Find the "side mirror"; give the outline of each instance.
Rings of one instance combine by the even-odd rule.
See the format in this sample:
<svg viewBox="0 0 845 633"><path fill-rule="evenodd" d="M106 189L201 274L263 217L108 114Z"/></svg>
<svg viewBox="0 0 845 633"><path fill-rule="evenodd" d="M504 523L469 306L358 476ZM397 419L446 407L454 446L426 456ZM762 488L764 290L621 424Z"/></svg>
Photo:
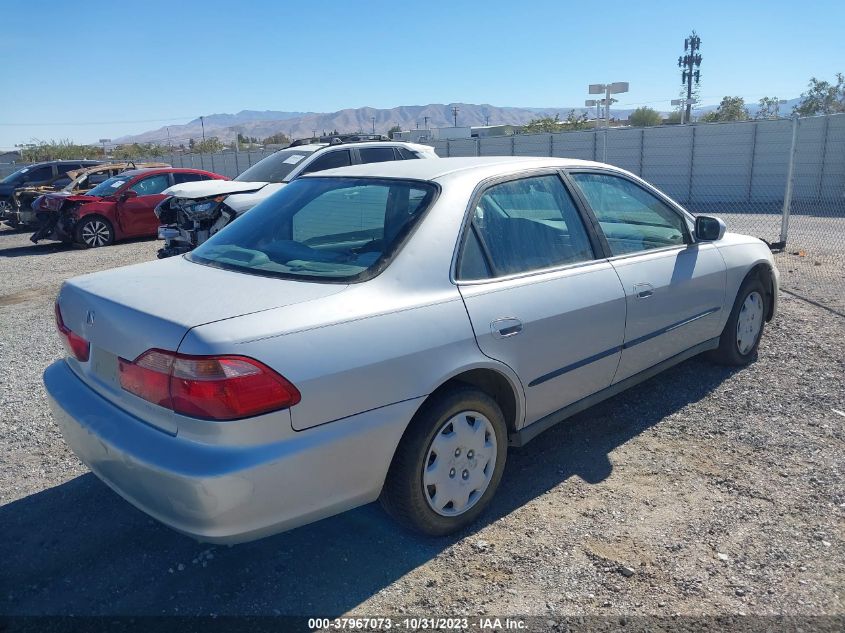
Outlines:
<svg viewBox="0 0 845 633"><path fill-rule="evenodd" d="M130 189L125 191L121 194L120 199L124 201L138 196L138 193L135 191Z"/></svg>
<svg viewBox="0 0 845 633"><path fill-rule="evenodd" d="M722 239L727 229L726 224L719 218L711 216L706 216L702 215L695 218L695 236L697 241L716 241Z"/></svg>

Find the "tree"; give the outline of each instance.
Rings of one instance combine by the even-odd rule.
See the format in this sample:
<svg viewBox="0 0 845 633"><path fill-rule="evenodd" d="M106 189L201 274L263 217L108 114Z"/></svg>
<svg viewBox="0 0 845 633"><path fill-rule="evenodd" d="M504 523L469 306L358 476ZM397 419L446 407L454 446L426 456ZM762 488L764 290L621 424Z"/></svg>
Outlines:
<svg viewBox="0 0 845 633"><path fill-rule="evenodd" d="M574 109L569 111L567 118L562 122L558 113L553 117L549 116L539 117L531 120L522 126L522 133L527 134L550 132L555 132L585 129L591 126L587 121L587 116L586 111L577 116Z"/></svg>
<svg viewBox="0 0 845 633"><path fill-rule="evenodd" d="M263 144L267 145L267 144L290 145L290 139L283 133L277 133L268 137L263 140Z"/></svg>
<svg viewBox="0 0 845 633"><path fill-rule="evenodd" d="M221 141L216 137L211 137L206 140L195 142L193 146L193 151L201 153L213 153L221 150L225 147Z"/></svg>
<svg viewBox="0 0 845 633"><path fill-rule="evenodd" d="M668 125L679 125L681 121L681 113L680 109L678 109L669 114L666 118L665 123Z"/></svg>
<svg viewBox="0 0 845 633"><path fill-rule="evenodd" d="M706 113L700 120L704 122L742 121L750 118L743 98L736 96L725 96L716 110Z"/></svg>
<svg viewBox="0 0 845 633"><path fill-rule="evenodd" d="M393 139L395 133L400 132L401 132L401 127L398 125L394 125L389 129L387 133L389 138Z"/></svg>
<svg viewBox="0 0 845 633"><path fill-rule="evenodd" d="M829 114L845 112L845 75L837 72L835 84L812 77L808 83L809 90L801 95L802 102L794 108L793 112L801 116L811 116L819 114Z"/></svg>
<svg viewBox="0 0 845 633"><path fill-rule="evenodd" d="M662 124L662 117L658 111L646 106L642 106L633 111L629 117L629 122L632 126L639 127L645 127L654 126Z"/></svg>
<svg viewBox="0 0 845 633"><path fill-rule="evenodd" d="M762 97L758 103L758 110L754 117L756 119L767 119L778 118L779 108L779 97Z"/></svg>

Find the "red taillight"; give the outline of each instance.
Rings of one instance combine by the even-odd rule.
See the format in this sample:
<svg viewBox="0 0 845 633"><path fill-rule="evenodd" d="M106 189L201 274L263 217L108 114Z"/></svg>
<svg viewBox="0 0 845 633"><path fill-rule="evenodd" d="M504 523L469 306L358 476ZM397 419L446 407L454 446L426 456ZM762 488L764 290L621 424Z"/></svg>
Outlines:
<svg viewBox="0 0 845 633"><path fill-rule="evenodd" d="M124 389L146 400L172 409L178 413L194 417L218 420L230 420L249 417L293 406L301 400L300 392L282 376L256 360L240 356L190 356L154 349L143 353L133 361L119 358L120 383Z"/></svg>
<svg viewBox="0 0 845 633"><path fill-rule="evenodd" d="M88 362L90 351L90 343L83 338L72 331L64 324L58 302L55 303L55 316L57 329L68 352L81 362Z"/></svg>

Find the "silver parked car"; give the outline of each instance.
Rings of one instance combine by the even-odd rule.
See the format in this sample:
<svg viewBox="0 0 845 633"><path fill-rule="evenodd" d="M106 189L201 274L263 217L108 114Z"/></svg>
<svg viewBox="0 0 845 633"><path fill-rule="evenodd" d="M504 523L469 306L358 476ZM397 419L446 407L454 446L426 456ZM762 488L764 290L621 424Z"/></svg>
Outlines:
<svg viewBox="0 0 845 633"><path fill-rule="evenodd" d="M64 283L56 304L57 323L69 354L46 369L44 379L54 415L72 449L100 478L134 505L175 529L207 541L239 542L287 529L379 499L394 518L427 534L446 534L472 522L488 504L501 479L508 445L521 445L572 414L704 351L725 364L743 365L754 358L766 322L774 317L779 278L767 245L754 238L727 233L719 218L694 216L639 178L609 165L574 160L508 157L402 161L349 167L299 178L186 256L85 275Z"/></svg>

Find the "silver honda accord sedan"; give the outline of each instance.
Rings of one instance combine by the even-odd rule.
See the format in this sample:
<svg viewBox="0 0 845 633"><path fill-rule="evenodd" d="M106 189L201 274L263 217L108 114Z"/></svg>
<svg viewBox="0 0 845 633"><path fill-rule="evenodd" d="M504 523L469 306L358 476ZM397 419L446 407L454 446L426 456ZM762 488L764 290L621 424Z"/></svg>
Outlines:
<svg viewBox="0 0 845 633"><path fill-rule="evenodd" d="M755 238L727 233L719 218L693 215L636 176L605 164L563 159L496 157L379 163L326 171L294 181L188 255L76 277L63 285L56 303L56 321L68 355L47 368L44 379L53 413L69 446L107 485L146 513L177 530L212 543L250 541L380 499L391 516L422 533L440 536L468 525L487 507L502 477L508 446L520 446L563 419L704 351L718 362L742 366L755 358L765 323L775 315L779 276L768 247Z"/></svg>

